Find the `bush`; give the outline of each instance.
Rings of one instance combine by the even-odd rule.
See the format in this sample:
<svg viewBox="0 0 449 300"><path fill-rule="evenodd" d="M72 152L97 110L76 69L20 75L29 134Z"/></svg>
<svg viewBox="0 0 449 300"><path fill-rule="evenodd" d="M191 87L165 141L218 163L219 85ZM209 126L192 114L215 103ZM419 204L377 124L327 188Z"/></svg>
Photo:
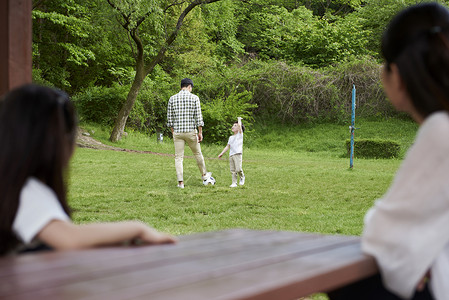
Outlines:
<svg viewBox="0 0 449 300"><path fill-rule="evenodd" d="M397 142L389 140L373 139L360 139L354 141L354 157L361 158L395 158L399 156L400 146ZM346 142L347 154L349 158L350 152L350 142L349 138Z"/></svg>
<svg viewBox="0 0 449 300"><path fill-rule="evenodd" d="M125 100L130 86L121 86L117 84L111 87L106 87L96 86L90 87L83 91L73 96L72 98L81 120L89 122L94 122L102 125L109 126L113 125L116 118Z"/></svg>
<svg viewBox="0 0 449 300"><path fill-rule="evenodd" d="M350 116L352 100L350 102L353 85L354 84L356 88L356 115L360 117L386 117L397 116L398 112L394 108L391 103L387 100L379 79L380 77L381 66L373 59L368 57L364 57L339 64L330 68L326 71L333 80L333 84L339 92L342 99L345 114Z"/></svg>
<svg viewBox="0 0 449 300"><path fill-rule="evenodd" d="M353 83L357 90L356 98L357 104L356 116L361 117L386 117L397 116L398 114L386 98L379 80L380 66L373 58L365 57L361 57L322 69L314 69L300 65L294 65L279 61L261 61L256 59L245 62L241 65L215 71L209 70L193 81L199 82L195 89L203 103L218 96L219 91L224 91L228 93L233 89L244 90L252 92L253 96L249 103L258 104L253 116L260 120L275 120L280 123L293 125L309 122L329 122L342 123L350 120L351 112L351 98Z"/></svg>
<svg viewBox="0 0 449 300"><path fill-rule="evenodd" d="M126 124L127 129L136 130L150 134L156 133L156 131L168 134L169 130L166 126L167 102L174 90L168 83L169 81L158 68L153 74L145 79ZM73 99L81 119L84 121L97 123L101 125L112 126L130 90L130 85L121 85L117 84L111 87L90 87L74 96Z"/></svg>
<svg viewBox="0 0 449 300"><path fill-rule="evenodd" d="M202 112L205 125L203 131L206 141L214 143L222 143L227 141L228 137L232 134L231 131L232 124L237 121L237 117L242 117L242 122L245 127L245 131L249 128L253 121L251 110L258 106L248 103L252 96L250 92L246 91L242 92L238 92L234 90L227 97L223 92L220 96L213 100L202 104Z"/></svg>
<svg viewBox="0 0 449 300"><path fill-rule="evenodd" d="M139 93L137 100L129 119L127 125L138 130L145 132L148 134L153 134L157 132L161 132L167 136L171 135L170 130L166 125L167 119L167 104L171 95L179 91L180 90L173 89L165 80L161 80L146 78L142 88Z"/></svg>

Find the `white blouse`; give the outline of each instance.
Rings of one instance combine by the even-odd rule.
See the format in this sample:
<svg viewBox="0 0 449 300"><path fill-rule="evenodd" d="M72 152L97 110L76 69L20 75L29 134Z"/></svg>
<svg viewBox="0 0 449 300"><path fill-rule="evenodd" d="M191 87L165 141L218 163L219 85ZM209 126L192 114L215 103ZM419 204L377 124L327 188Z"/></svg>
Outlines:
<svg viewBox="0 0 449 300"><path fill-rule="evenodd" d="M52 220L59 220L70 221L70 217L65 212L58 200L53 190L43 183L35 178L30 177L26 182L20 194L19 205L13 224L13 229L17 236L22 242L21 248L31 245L32 241L41 230Z"/></svg>
<svg viewBox="0 0 449 300"><path fill-rule="evenodd" d="M429 269L431 270L430 288L433 295L437 300L449 299L449 115L445 112L437 112L428 117L420 127L414 144L409 150L391 186L382 199L377 200L373 208L369 210L365 217L365 226L362 238L362 250L366 253L375 257L381 272L385 287L403 298L411 298L416 290L416 286Z"/></svg>

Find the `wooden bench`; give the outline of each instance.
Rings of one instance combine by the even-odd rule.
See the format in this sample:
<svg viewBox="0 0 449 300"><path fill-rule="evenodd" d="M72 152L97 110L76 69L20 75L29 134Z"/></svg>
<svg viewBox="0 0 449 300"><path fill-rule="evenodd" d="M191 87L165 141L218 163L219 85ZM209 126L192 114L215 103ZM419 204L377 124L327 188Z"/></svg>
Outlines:
<svg viewBox="0 0 449 300"><path fill-rule="evenodd" d="M122 248L106 248L80 251L62 252L50 252L10 257L0 259L0 298L17 299L183 299L294 299L318 292L325 292L377 273L377 268L373 259L362 254L360 250L360 241L358 237L321 235L289 232L242 230L227 230L223 231L203 233L181 236L179 244L144 247Z"/></svg>

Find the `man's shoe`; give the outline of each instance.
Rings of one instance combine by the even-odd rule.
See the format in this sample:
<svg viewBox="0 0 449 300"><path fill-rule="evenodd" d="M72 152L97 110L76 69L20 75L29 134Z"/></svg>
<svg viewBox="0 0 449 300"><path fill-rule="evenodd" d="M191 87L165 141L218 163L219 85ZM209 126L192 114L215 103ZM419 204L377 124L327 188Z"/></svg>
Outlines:
<svg viewBox="0 0 449 300"><path fill-rule="evenodd" d="M203 185L214 185L216 181L211 175L212 175L212 172L208 172L203 176L202 177L203 181Z"/></svg>
<svg viewBox="0 0 449 300"><path fill-rule="evenodd" d="M212 173L213 172L208 172L203 176L202 177L203 181L205 181L209 179L211 177Z"/></svg>
<svg viewBox="0 0 449 300"><path fill-rule="evenodd" d="M233 183L229 186L232 188L237 187L237 184L235 183Z"/></svg>
<svg viewBox="0 0 449 300"><path fill-rule="evenodd" d="M183 189L184 189L184 184L178 184L177 187Z"/></svg>
<svg viewBox="0 0 449 300"><path fill-rule="evenodd" d="M240 178L240 182L239 183L240 185L244 185L245 181L245 176L244 176Z"/></svg>

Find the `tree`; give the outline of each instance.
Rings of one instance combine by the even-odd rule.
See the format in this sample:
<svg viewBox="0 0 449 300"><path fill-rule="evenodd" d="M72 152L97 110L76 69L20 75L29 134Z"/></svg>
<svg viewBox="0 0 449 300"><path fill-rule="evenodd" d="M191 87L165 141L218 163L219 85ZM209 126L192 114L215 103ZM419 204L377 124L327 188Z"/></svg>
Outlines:
<svg viewBox="0 0 449 300"><path fill-rule="evenodd" d="M368 41L366 48L374 53L377 53L377 58L380 58L380 44L383 33L392 17L398 13L401 10L408 6L422 2L421 0L404 0L400 1L386 0L366 0L366 5L358 9L354 14L356 16L361 19L363 29L371 31L371 35L367 35Z"/></svg>
<svg viewBox="0 0 449 300"><path fill-rule="evenodd" d="M367 42L371 32L367 29L363 29L360 19L352 15L349 15L344 18L335 17L332 23L324 19L317 20L315 23L308 24L301 29L290 44L291 58L295 61L300 61L312 67L325 67L349 59L353 56L363 56L372 54L366 47Z"/></svg>
<svg viewBox="0 0 449 300"><path fill-rule="evenodd" d="M89 35L94 31L90 23L90 16L86 7L72 0L63 1L61 0L55 0L51 1L40 1L34 3L33 8L33 61L35 76L43 83L47 83L69 91L72 87L70 78L72 70L80 66L84 68L88 66L88 62L95 60L95 53L89 48L93 40L89 40Z"/></svg>
<svg viewBox="0 0 449 300"><path fill-rule="evenodd" d="M33 80L38 83L60 88L72 95L76 94L91 86L109 86L118 81L123 84L122 76L118 78L121 73L133 73L133 61L128 54L130 49L126 37L118 33L124 31L111 15L107 2L103 0L41 0L33 2Z"/></svg>
<svg viewBox="0 0 449 300"><path fill-rule="evenodd" d="M117 19L133 41L135 47L135 76L125 102L120 110L111 133L110 140L115 142L121 139L128 118L130 114L146 76L152 72L156 65L161 63L169 47L175 40L180 30L187 15L197 6L216 2L221 0L201 0L157 3L156 1L147 1L141 0L129 1L107 0L108 4L119 14ZM151 15L152 29L159 32L161 24L157 24L157 20L162 20L162 16L169 11L173 11L176 6L181 6L182 8L176 23L169 34L164 37L162 42L153 41L153 45L144 44L142 37L139 30Z"/></svg>

